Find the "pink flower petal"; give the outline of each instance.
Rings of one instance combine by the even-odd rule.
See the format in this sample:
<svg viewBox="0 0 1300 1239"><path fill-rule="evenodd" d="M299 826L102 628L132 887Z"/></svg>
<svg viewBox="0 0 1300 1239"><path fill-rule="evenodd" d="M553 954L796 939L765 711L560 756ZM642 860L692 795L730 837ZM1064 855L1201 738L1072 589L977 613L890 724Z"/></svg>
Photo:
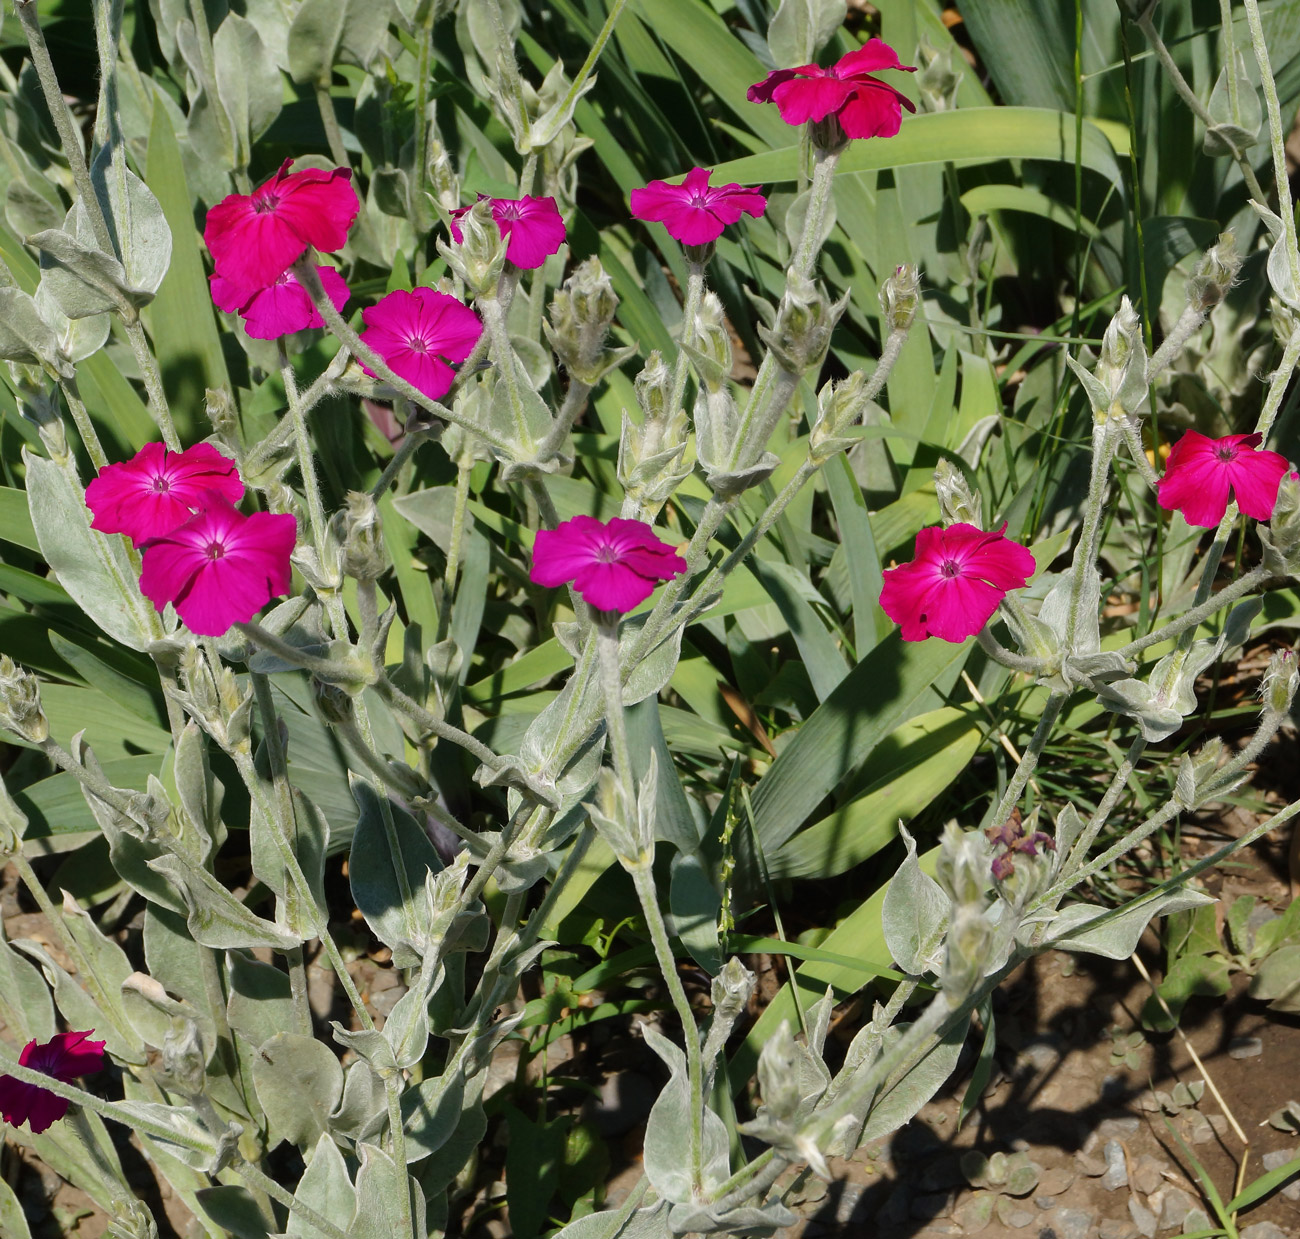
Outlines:
<svg viewBox="0 0 1300 1239"><path fill-rule="evenodd" d="M688 566L672 547L660 541L646 524L616 517L606 524L584 515L561 523L555 530L542 530L536 534L530 580L550 588L572 581L577 592L591 605L603 610L629 611L650 596L658 582L679 575Z"/></svg>
<svg viewBox="0 0 1300 1239"><path fill-rule="evenodd" d="M565 226L553 197L525 197L516 202L493 200L493 212L503 235L508 238L506 259L520 269L535 269L542 266L550 255L557 253L566 238Z"/></svg>
<svg viewBox="0 0 1300 1239"><path fill-rule="evenodd" d="M842 108L854 94L854 85L831 77L805 78L796 76L773 90L773 99L779 110L782 120L791 125L820 120Z"/></svg>
<svg viewBox="0 0 1300 1239"><path fill-rule="evenodd" d="M596 562L583 567L574 580L574 588L588 604L600 610L628 613L652 594L657 582L643 577L624 564Z"/></svg>
<svg viewBox="0 0 1300 1239"><path fill-rule="evenodd" d="M46 1043L28 1042L18 1057L20 1065L66 1082L102 1069L104 1056L104 1042L89 1041L90 1031L59 1033ZM11 1125L18 1126L26 1122L33 1133L40 1134L68 1112L69 1102L46 1089L3 1075L0 1079L0 1115Z"/></svg>
<svg viewBox="0 0 1300 1239"><path fill-rule="evenodd" d="M915 111L911 101L886 85L868 79L856 89L836 115L847 138L895 137L901 127L902 107Z"/></svg>
<svg viewBox="0 0 1300 1239"><path fill-rule="evenodd" d="M841 78L887 69L898 69L909 72L916 72L915 67L903 65L894 49L880 38L872 38L860 48L843 56L834 67L835 75Z"/></svg>

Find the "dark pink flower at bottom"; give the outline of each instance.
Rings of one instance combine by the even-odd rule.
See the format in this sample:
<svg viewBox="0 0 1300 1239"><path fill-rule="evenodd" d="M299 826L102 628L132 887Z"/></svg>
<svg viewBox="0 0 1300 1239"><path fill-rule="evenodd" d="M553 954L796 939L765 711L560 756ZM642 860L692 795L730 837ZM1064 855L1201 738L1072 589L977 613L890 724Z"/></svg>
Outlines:
<svg viewBox="0 0 1300 1239"><path fill-rule="evenodd" d="M931 527L918 532L914 561L884 571L880 605L887 615L900 625L903 641L923 640L932 635L956 644L979 632L993 615L1008 591L1023 587L1037 567L1029 550L1002 535L1006 525L988 533L968 524L956 523L947 528Z"/></svg>
<svg viewBox="0 0 1300 1239"><path fill-rule="evenodd" d="M88 1040L93 1030L62 1032L43 1044L33 1040L27 1043L19 1057L19 1064L66 1083L79 1077L99 1071L103 1066L105 1042ZM45 1089L4 1074L0 1079L0 1112L6 1122L16 1127L27 1121L33 1134L40 1134L66 1115L70 1101Z"/></svg>
<svg viewBox="0 0 1300 1239"><path fill-rule="evenodd" d="M249 290L217 274L210 277L212 300L223 311L238 314L244 321L248 336L258 339L272 340L301 330L324 327L325 323L306 291L291 271L285 271L267 287ZM346 284L334 267L316 266L323 289L336 310L342 311L350 295Z"/></svg>
<svg viewBox="0 0 1300 1239"><path fill-rule="evenodd" d="M1241 512L1259 521L1271 519L1281 481L1290 467L1286 459L1276 452L1260 450L1261 434L1231 435L1215 440L1188 429L1173 447L1157 489L1158 503L1165 510L1180 510L1190 525L1213 528L1224 518L1231 491Z"/></svg>
<svg viewBox="0 0 1300 1239"><path fill-rule="evenodd" d="M914 113L916 107L897 89L870 75L875 70L893 69L914 73L915 67L903 65L892 47L875 37L859 49L842 57L835 65L826 69L814 64L776 70L748 89L747 98L752 102L775 102L783 121L791 125L820 121L834 113L847 138L889 137L899 133L902 108Z"/></svg>
<svg viewBox="0 0 1300 1239"><path fill-rule="evenodd" d="M126 534L138 546L153 538L159 537L187 521L212 490L234 503L242 497L244 488L235 463L209 444L201 443L179 453L171 452L160 442L148 443L129 461L105 466L86 488L85 499L94 516L90 527L101 532Z"/></svg>
<svg viewBox="0 0 1300 1239"><path fill-rule="evenodd" d="M297 521L291 514L258 513L245 517L221 496L213 494L207 506L185 524L148 544L144 551L140 579L141 592L160 610L170 601L183 622L197 635L222 636L236 623L250 620L270 599L288 592L291 578L290 557L296 541Z"/></svg>
<svg viewBox="0 0 1300 1239"><path fill-rule="evenodd" d="M507 239L506 259L520 269L535 269L541 267L549 256L556 254L566 238L566 229L554 198L525 195L518 199L491 199L491 212L503 238ZM452 212L451 234L458 245L464 241L457 222L470 208L465 207Z"/></svg>
<svg viewBox="0 0 1300 1239"><path fill-rule="evenodd" d="M650 596L659 582L673 578L686 570L686 562L671 546L657 539L648 523L613 517L607 524L583 514L562 523L553 530L539 530L535 539L530 579L541 586L554 587L570 582L587 603L601 611L629 612Z"/></svg>
<svg viewBox="0 0 1300 1239"><path fill-rule="evenodd" d="M482 324L475 312L451 296L422 286L409 291L398 290L388 294L377 304L364 310L362 316L366 327L359 338L383 358L394 372L432 399L438 399L449 390L454 379L454 371L449 363L465 361L482 335ZM362 363L362 368L373 377L373 372Z"/></svg>
<svg viewBox="0 0 1300 1239"><path fill-rule="evenodd" d="M745 212L757 219L763 214L767 203L764 195L735 183L716 186L709 186L710 171L695 167L678 186L659 180L652 181L645 187L632 190L630 196L631 213L635 218L664 224L671 236L683 244L695 246L704 245L717 239L726 225L737 223Z"/></svg>

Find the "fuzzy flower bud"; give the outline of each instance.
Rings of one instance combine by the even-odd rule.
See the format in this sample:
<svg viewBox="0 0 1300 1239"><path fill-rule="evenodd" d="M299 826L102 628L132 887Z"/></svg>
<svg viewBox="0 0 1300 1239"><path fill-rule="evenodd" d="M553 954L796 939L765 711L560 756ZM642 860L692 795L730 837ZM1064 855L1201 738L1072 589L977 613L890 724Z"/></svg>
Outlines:
<svg viewBox="0 0 1300 1239"><path fill-rule="evenodd" d="M1270 298L1270 317L1276 342L1280 348L1285 348L1300 330L1300 316L1280 299L1274 296Z"/></svg>
<svg viewBox="0 0 1300 1239"><path fill-rule="evenodd" d="M829 347L832 332L847 303L849 294L837 302L831 302L819 286L812 281L792 275L777 310L775 321L771 328L759 326L758 333L783 368L791 374L800 375L814 366L820 366Z"/></svg>
<svg viewBox="0 0 1300 1239"><path fill-rule="evenodd" d="M1147 358L1140 320L1126 295L1118 311L1106 330L1095 369L1091 373L1067 353L1066 360L1082 383L1097 421L1134 416L1141 412L1148 399Z"/></svg>
<svg viewBox="0 0 1300 1239"><path fill-rule="evenodd" d="M311 683L313 698L321 716L327 723L334 725L342 724L350 721L354 711L352 696L344 688L313 677Z"/></svg>
<svg viewBox="0 0 1300 1239"><path fill-rule="evenodd" d="M165 1034L162 1049L162 1068L183 1094L198 1095L204 1092L205 1067L206 1057L197 1025L193 1019L185 1019L179 1028L174 1027Z"/></svg>
<svg viewBox="0 0 1300 1239"><path fill-rule="evenodd" d="M885 321L890 332L908 332L913 322L921 302L919 270L912 264L908 263L896 267L895 271L881 286L879 298Z"/></svg>
<svg viewBox="0 0 1300 1239"><path fill-rule="evenodd" d="M41 705L39 683L35 677L16 664L6 655L0 655L0 725L27 741L39 745L49 737L49 725Z"/></svg>
<svg viewBox="0 0 1300 1239"><path fill-rule="evenodd" d="M685 346L701 382L710 393L716 393L729 378L733 364L732 347L722 304L716 294L709 292L702 297L699 309L684 338Z"/></svg>
<svg viewBox="0 0 1300 1239"><path fill-rule="evenodd" d="M1242 780L1238 779L1213 789L1214 782L1225 755L1225 748L1220 737L1213 737L1195 754L1185 754L1179 767L1175 788L1175 800L1186 809L1195 809L1209 797L1212 788L1215 795L1225 795Z"/></svg>
<svg viewBox="0 0 1300 1239"><path fill-rule="evenodd" d="M1289 713L1300 682L1300 669L1295 652L1290 649L1280 649L1273 652L1261 683L1260 695L1268 712L1279 717Z"/></svg>
<svg viewBox="0 0 1300 1239"><path fill-rule="evenodd" d="M1231 231L1221 233L1215 245L1208 250L1198 264L1187 286L1188 305L1206 311L1211 309L1221 301L1235 281L1242 262L1241 256L1236 252L1234 235Z"/></svg>
<svg viewBox="0 0 1300 1239"><path fill-rule="evenodd" d="M947 459L941 459L935 469L934 478L944 526L963 523L982 530L982 498L978 491L973 491L962 472Z"/></svg>
<svg viewBox="0 0 1300 1239"><path fill-rule="evenodd" d="M490 199L482 199L456 220L463 239L457 244L438 240L437 247L453 272L465 285L471 297L494 295L506 257L507 241L493 215Z"/></svg>
<svg viewBox="0 0 1300 1239"><path fill-rule="evenodd" d="M572 378L590 387L596 385L604 375L627 359L635 350L631 348L609 349L605 347L606 337L620 303L609 278L598 258L592 257L581 263L553 298L550 307L550 320L543 327L555 353Z"/></svg>
<svg viewBox="0 0 1300 1239"><path fill-rule="evenodd" d="M346 497L345 508L333 517L334 535L341 547L341 564L344 574L360 581L374 581L385 571L386 563L380 515L374 500L368 492L349 491Z"/></svg>
<svg viewBox="0 0 1300 1239"><path fill-rule="evenodd" d="M1300 576L1300 474L1290 469L1281 479L1272 516L1267 527L1260 526L1259 530L1264 549L1265 564L1279 576Z"/></svg>
<svg viewBox="0 0 1300 1239"><path fill-rule="evenodd" d="M985 904L990 883L992 852L989 842L982 833L962 831L954 822L949 822L945 828L935 872L936 879L957 908L972 907L981 909Z"/></svg>
<svg viewBox="0 0 1300 1239"><path fill-rule="evenodd" d="M940 51L931 46L928 40L923 36L917 48L917 54L920 64L916 79L921 102L927 112L952 111L956 106L957 90L964 74L953 69L951 50Z"/></svg>
<svg viewBox="0 0 1300 1239"><path fill-rule="evenodd" d="M956 1008L975 988L987 970L994 939L994 930L982 911L972 906L964 906L957 909L945 940L945 957L940 979L941 988L951 1007Z"/></svg>
<svg viewBox="0 0 1300 1239"><path fill-rule="evenodd" d="M26 816L12 799L6 788L3 777L0 777L0 856L11 854L21 846L28 821Z"/></svg>
<svg viewBox="0 0 1300 1239"><path fill-rule="evenodd" d="M658 352L653 352L636 381L636 390L643 417L639 426L624 409L618 460L618 476L627 496L637 504L640 519L651 520L691 470L682 463L688 440L688 424L684 409L668 407L672 384L672 375Z"/></svg>
<svg viewBox="0 0 1300 1239"><path fill-rule="evenodd" d="M823 463L837 452L851 447L855 441L848 434L849 430L860 422L869 404L865 394L867 379L863 371L856 371L847 379L837 383L827 382L819 394L819 415L810 435L809 454L814 463Z"/></svg>
<svg viewBox="0 0 1300 1239"><path fill-rule="evenodd" d="M437 138L430 139L427 163L428 180L435 198L444 209L449 212L458 208L460 204L460 183L452 162L444 145Z"/></svg>
<svg viewBox="0 0 1300 1239"><path fill-rule="evenodd" d="M205 392L205 413L215 432L229 442L237 442L239 433L239 414L230 393L224 388L215 389L207 388Z"/></svg>

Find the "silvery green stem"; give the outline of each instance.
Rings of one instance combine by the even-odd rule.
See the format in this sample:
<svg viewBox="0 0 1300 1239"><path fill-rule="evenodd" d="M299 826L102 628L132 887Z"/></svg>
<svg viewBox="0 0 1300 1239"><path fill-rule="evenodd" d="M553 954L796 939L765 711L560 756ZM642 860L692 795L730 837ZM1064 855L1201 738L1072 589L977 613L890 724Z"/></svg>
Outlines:
<svg viewBox="0 0 1300 1239"><path fill-rule="evenodd" d="M574 79L559 109L562 114L575 102L583 86L591 74L605 46L612 34L627 4L627 0L613 0L606 20L595 39L583 64Z"/></svg>
<svg viewBox="0 0 1300 1239"><path fill-rule="evenodd" d="M138 319L125 321L124 326L129 345L140 369L146 391L148 412L158 427L168 448L176 452L181 451L181 444L172 418L157 361L148 342L143 326Z"/></svg>
<svg viewBox="0 0 1300 1239"><path fill-rule="evenodd" d="M416 33L418 48L414 104L414 184L411 199L421 217L421 225L428 218L425 194L428 171L429 131L429 89L432 79L432 55L433 31L438 5L431 3L426 5L424 17Z"/></svg>
<svg viewBox="0 0 1300 1239"><path fill-rule="evenodd" d="M705 278L704 264L697 262L689 262L687 284L682 316L682 328L675 365L672 390L667 406L669 416L673 416L682 405L689 367L689 358L686 347L692 337L704 290Z"/></svg>
<svg viewBox="0 0 1300 1239"><path fill-rule="evenodd" d="M406 431L402 441L371 490L372 497L378 501L394 483L401 470L428 436L428 430L421 428Z"/></svg>
<svg viewBox="0 0 1300 1239"><path fill-rule="evenodd" d="M1170 639L1197 626L1210 616L1271 579L1274 574L1267 568L1260 564L1213 595L1199 606L1195 606L1160 628L1127 644L1118 651L1120 656L1127 659L1142 650Z"/></svg>
<svg viewBox="0 0 1300 1239"><path fill-rule="evenodd" d="M297 1214L306 1222L332 1239L350 1239L349 1234L312 1208L299 1201L281 1185L251 1163L241 1159L232 1164L231 1169L247 1183L261 1191L290 1211Z"/></svg>
<svg viewBox="0 0 1300 1239"><path fill-rule="evenodd" d="M1261 716L1261 722L1251 739L1232 758L1216 771L1209 786L1210 792L1228 786L1234 778L1256 760L1287 720L1288 714L1266 709Z"/></svg>
<svg viewBox="0 0 1300 1239"><path fill-rule="evenodd" d="M483 763L495 768L500 764L500 757L480 741L468 733L445 722L420 705L395 686L384 672L380 671L374 687L381 697L391 706L418 724L421 728L440 739L444 739L459 746Z"/></svg>
<svg viewBox="0 0 1300 1239"><path fill-rule="evenodd" d="M487 66L490 73L496 70L503 71L510 92L513 96L519 119L521 138L526 136L529 119L522 81L515 58L513 45L500 5L500 0L482 0L482 5L487 11L498 46L496 66Z"/></svg>
<svg viewBox="0 0 1300 1239"><path fill-rule="evenodd" d="M424 1239L424 1235L415 1233L411 1195L412 1187L410 1175L406 1171L407 1160L404 1122L401 1110L401 1099L404 1088L404 1078L399 1071L385 1077L385 1086L390 1136L390 1153L401 1174L403 1182L398 1206L397 1237L408 1236L412 1239Z"/></svg>
<svg viewBox="0 0 1300 1239"><path fill-rule="evenodd" d="M300 668L309 671L330 682L348 681L356 678L359 669L329 659L321 658L289 644L254 621L234 625L239 630L261 647Z"/></svg>
<svg viewBox="0 0 1300 1239"><path fill-rule="evenodd" d="M1093 843L1125 789L1137 763L1146 747L1146 740L1139 734L1133 741L1127 754L1116 771L1108 788L1067 857L1062 860L1061 873L1068 874L1084 862Z"/></svg>
<svg viewBox="0 0 1300 1239"><path fill-rule="evenodd" d="M711 1201L709 1207L712 1213L719 1216L749 1200L761 1197L790 1163L786 1158L772 1149L768 1149L744 1167L726 1183L741 1180L733 1189Z"/></svg>
<svg viewBox="0 0 1300 1239"><path fill-rule="evenodd" d="M1234 61L1235 44L1233 38L1233 20L1231 10L1231 0L1219 0L1221 34L1227 49L1227 56L1225 60L1228 70L1228 87L1231 112L1234 122L1239 122L1241 118L1239 87Z"/></svg>
<svg viewBox="0 0 1300 1239"><path fill-rule="evenodd" d="M1167 74L1176 92L1192 112L1208 129L1215 126L1216 122L1184 77L1151 20L1149 11L1135 20ZM1265 201L1263 191L1245 153L1237 150L1234 144L1224 137L1225 144L1229 145L1252 197L1261 202ZM1229 73L1230 80L1234 75L1230 68ZM1230 23L1225 29L1231 31Z"/></svg>
<svg viewBox="0 0 1300 1239"><path fill-rule="evenodd" d="M1159 476L1147 458L1145 449L1137 426L1130 418L1124 418L1122 425L1122 431L1132 459L1144 479L1153 490L1158 486Z"/></svg>
<svg viewBox="0 0 1300 1239"><path fill-rule="evenodd" d="M287 835L290 825L296 817L291 788L288 778L286 756L283 749L268 677L265 673L249 672L261 718L279 816L280 830ZM286 952L295 1016L298 1022L298 1032L312 1036L312 1019L309 1005L305 966L302 948L301 945Z"/></svg>
<svg viewBox="0 0 1300 1239"><path fill-rule="evenodd" d="M75 378L59 379L59 385L62 390L80 437L90 459L96 470L104 469L109 462L97 432L91 420L87 409L80 396Z"/></svg>
<svg viewBox="0 0 1300 1239"><path fill-rule="evenodd" d="M116 256L109 229L93 187L79 137L72 124L40 24L36 4L31 0L15 0L14 8L27 40L33 66L79 195L84 205L97 245L105 255Z"/></svg>
<svg viewBox="0 0 1300 1239"><path fill-rule="evenodd" d="M1115 429L1112 418L1108 417L1094 424L1092 462L1089 489L1085 504L1082 529L1072 562L1073 581L1063 650L1067 655L1075 653L1075 644L1083 599L1084 572L1091 570L1097 559L1097 540L1109 477L1110 464L1116 445Z"/></svg>
<svg viewBox="0 0 1300 1239"><path fill-rule="evenodd" d="M327 76L326 80L315 84L315 96L319 113L326 136L331 158L337 166L344 168L350 167L350 160L344 144L333 101Z"/></svg>
<svg viewBox="0 0 1300 1239"><path fill-rule="evenodd" d="M1024 751L1019 762L991 820L997 826L1006 821L1028 782L1050 737L1055 724L1068 695L1064 693L1052 693L1044 705L1035 731Z"/></svg>
<svg viewBox="0 0 1300 1239"><path fill-rule="evenodd" d="M323 553L326 521L313 451L298 393L296 379L282 339L277 342L282 378L285 388L289 418L292 424L295 451L311 524L313 544L318 554ZM342 637L346 634L335 634Z"/></svg>
<svg viewBox="0 0 1300 1239"><path fill-rule="evenodd" d="M1296 331L1286 343L1279 365L1272 375L1268 392L1254 431L1267 439L1297 364L1300 360L1300 331Z"/></svg>
<svg viewBox="0 0 1300 1239"><path fill-rule="evenodd" d="M1293 287L1300 291L1300 252L1297 248L1297 236L1285 146L1287 131L1283 123L1275 80L1271 68L1257 0L1244 0L1253 51L1259 68L1265 99L1278 200L1286 251ZM1265 202L1264 194L1252 186L1252 193L1261 204Z"/></svg>
<svg viewBox="0 0 1300 1239"><path fill-rule="evenodd" d="M1199 305L1193 304L1185 307L1178 320L1166 336L1161 345L1149 358L1147 372L1149 380L1154 381L1176 358L1192 335L1202 326L1207 316L1207 311Z"/></svg>
<svg viewBox="0 0 1300 1239"><path fill-rule="evenodd" d="M993 636L986 625L976 635L977 642L987 655L995 662L1013 671L1033 676L1037 675L1043 671L1043 663L1038 659L1017 654L1003 647Z"/></svg>
<svg viewBox="0 0 1300 1239"><path fill-rule="evenodd" d="M415 404L443 420L459 425L482 438L507 459L512 459L510 444L487 428L479 426L460 416L452 409L429 397L392 371L382 357L364 343L338 312L325 294L314 267L304 258L295 263L291 269L331 331L355 358L363 362L383 382ZM476 358L474 354L462 365L461 374L472 368Z"/></svg>
<svg viewBox="0 0 1300 1239"><path fill-rule="evenodd" d="M451 527L443 583L442 597L439 601L438 630L437 641L441 641L446 638L450 624L451 603L454 596L464 534L472 466L459 464L454 497Z"/></svg>
<svg viewBox="0 0 1300 1239"><path fill-rule="evenodd" d="M178 1144L207 1155L215 1155L215 1144L187 1137L171 1128L131 1111L123 1112L116 1103L106 1101L87 1091L58 1078L19 1064L7 1045L0 1044L0 1067L5 1074L93 1111L101 1116L169 1143Z"/></svg>
<svg viewBox="0 0 1300 1239"><path fill-rule="evenodd" d="M703 1066L699 1038L694 1015L677 970L665 924L659 906L650 861L646 859L635 865L626 866L631 874L654 947L657 961L682 1026L688 1064L691 1097L689 1159L692 1184L698 1188L702 1184L703 1164L702 1144ZM617 616L601 613L596 624L596 638L606 722L614 767L622 795L622 812L634 815L638 812L632 762L624 713Z"/></svg>
<svg viewBox="0 0 1300 1239"><path fill-rule="evenodd" d="M594 829L588 819L579 829L579 833L571 844L560 869L551 883L542 901L529 917L520 934L522 946L530 946L548 922L559 897L577 872L586 856L594 836Z"/></svg>
<svg viewBox="0 0 1300 1239"><path fill-rule="evenodd" d="M798 276L809 279L820 248L825 217L833 201L833 178L840 156L840 151L829 151L816 146L809 201L799 244L791 263L791 270Z"/></svg>
<svg viewBox="0 0 1300 1239"><path fill-rule="evenodd" d="M883 389L900 356L909 334L909 329L896 330L889 331L885 339L877 365L863 388L863 396L864 402L874 401Z"/></svg>
<svg viewBox="0 0 1300 1239"><path fill-rule="evenodd" d="M577 419L585 409L592 388L571 375L564 398L553 425L537 452L537 460L544 464L559 452Z"/></svg>

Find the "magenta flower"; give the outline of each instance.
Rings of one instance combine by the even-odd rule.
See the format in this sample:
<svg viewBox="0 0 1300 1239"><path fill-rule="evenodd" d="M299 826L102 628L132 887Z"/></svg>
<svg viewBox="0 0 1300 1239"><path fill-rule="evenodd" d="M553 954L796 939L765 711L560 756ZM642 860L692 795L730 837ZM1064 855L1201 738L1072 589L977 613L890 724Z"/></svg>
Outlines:
<svg viewBox="0 0 1300 1239"><path fill-rule="evenodd" d="M208 211L203 235L218 275L242 289L254 290L270 286L310 245L325 253L341 249L361 205L350 183L351 169L339 167L330 171L309 168L292 174L286 172L292 161L287 159L276 174L249 195L230 195Z"/></svg>
<svg viewBox="0 0 1300 1239"><path fill-rule="evenodd" d="M686 562L672 547L657 538L647 523L620 518L603 523L590 516L581 515L563 522L554 530L539 530L535 539L530 580L550 588L570 582L586 602L601 611L629 612L650 596L658 582L675 577L686 570Z"/></svg>
<svg viewBox="0 0 1300 1239"><path fill-rule="evenodd" d="M1190 525L1213 528L1223 519L1231 491L1241 512L1259 521L1271 519L1280 485L1290 465L1279 453L1259 449L1263 437L1258 434L1231 435L1215 440L1188 429L1173 447L1156 491L1160 508L1181 511Z"/></svg>
<svg viewBox="0 0 1300 1239"><path fill-rule="evenodd" d="M376 306L365 309L362 315L366 328L359 338L383 358L394 372L432 399L438 399L450 389L455 376L451 364L464 361L473 350L483 332L482 323L474 312L453 297L421 286L409 292L398 290L386 295ZM363 363L366 373L374 375Z"/></svg>
<svg viewBox="0 0 1300 1239"><path fill-rule="evenodd" d="M540 268L549 256L555 254L566 239L566 229L553 197L526 196L519 199L491 199L491 211L503 237L508 239L506 259L520 269ZM463 235L456 222L471 208L465 207L452 212L450 231L458 245L463 242Z"/></svg>
<svg viewBox="0 0 1300 1239"><path fill-rule="evenodd" d="M784 121L792 125L821 120L835 114L847 138L889 137L899 133L902 107L913 113L916 107L900 91L870 75L873 70L894 69L915 73L915 67L903 65L892 47L875 37L859 49L843 57L829 69L812 64L775 71L748 89L747 98L753 102L775 102Z"/></svg>
<svg viewBox="0 0 1300 1239"><path fill-rule="evenodd" d="M304 329L322 327L326 324L292 271L286 269L267 287L249 290L218 274L210 277L211 296L218 308L229 313L237 313L244 321L247 334L256 339L272 340ZM351 294L335 267L316 266L325 294L340 313Z"/></svg>
<svg viewBox="0 0 1300 1239"><path fill-rule="evenodd" d="M914 560L884 572L880 605L887 615L901 626L901 638L906 641L922 640L932 635L957 644L981 630L994 614L1007 591L1023 587L1036 568L1032 554L1021 545L1002 536L1006 525L988 533L968 524L956 523L945 529L933 527L919 531Z"/></svg>
<svg viewBox="0 0 1300 1239"><path fill-rule="evenodd" d="M290 556L296 541L297 521L291 514L258 513L245 517L222 495L212 494L203 508L185 524L148 544L144 551L139 587L160 612L169 601L192 633L221 637L236 623L249 621L271 598L288 592L291 577Z"/></svg>
<svg viewBox="0 0 1300 1239"><path fill-rule="evenodd" d="M631 213L636 218L646 221L663 223L672 237L683 244L697 246L716 241L725 226L737 223L745 212L756 219L763 214L767 203L764 195L735 183L710 187L708 183L711 172L698 166L688 173L680 185L673 185L661 180L653 180L645 187L632 190L630 196Z"/></svg>
<svg viewBox="0 0 1300 1239"><path fill-rule="evenodd" d="M104 533L123 533L137 546L168 533L187 521L212 491L220 494L233 503L242 498L244 487L234 462L204 442L179 453L171 452L161 442L148 443L129 461L105 466L86 488L85 501L94 515L90 527Z"/></svg>
<svg viewBox="0 0 1300 1239"><path fill-rule="evenodd" d="M81 1032L72 1031L55 1035L48 1043L29 1041L19 1055L19 1064L66 1083L100 1070L103 1066L105 1042L88 1041L93 1029ZM70 1101L39 1086L4 1075L0 1077L0 1112L6 1122L16 1127L28 1122L32 1134L40 1134L67 1114Z"/></svg>

